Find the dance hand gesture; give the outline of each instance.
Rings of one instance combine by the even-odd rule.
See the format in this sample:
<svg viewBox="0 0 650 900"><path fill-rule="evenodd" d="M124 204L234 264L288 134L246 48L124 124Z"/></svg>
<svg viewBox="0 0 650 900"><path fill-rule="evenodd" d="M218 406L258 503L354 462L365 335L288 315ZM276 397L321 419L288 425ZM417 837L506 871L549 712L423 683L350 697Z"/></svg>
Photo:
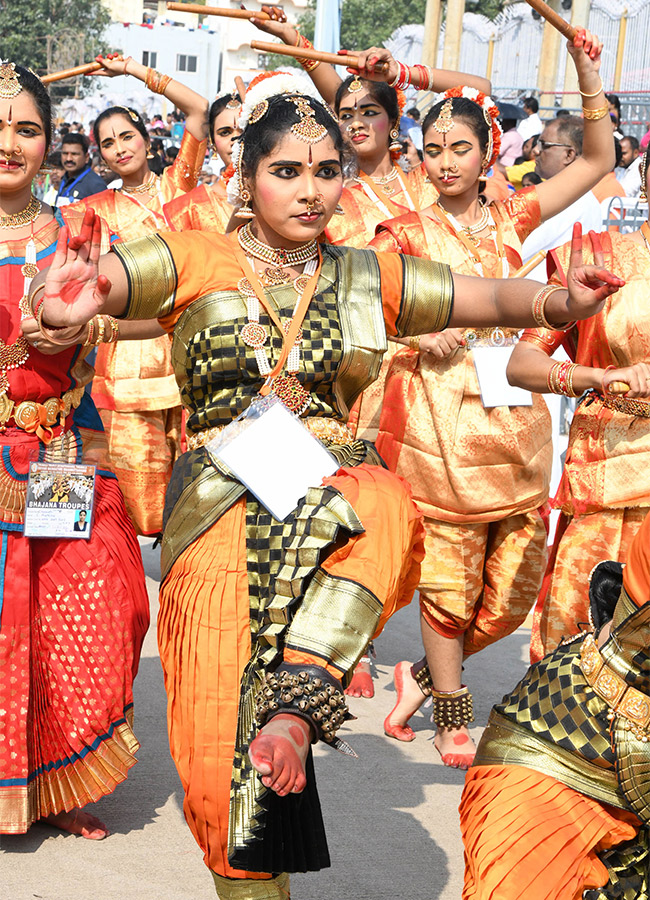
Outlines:
<svg viewBox="0 0 650 900"><path fill-rule="evenodd" d="M354 56L358 59L359 68L348 68L347 71L351 74L356 74L365 79L376 81L384 81L389 83L395 80L399 73L399 68L397 63L388 49L384 48L373 47L365 51L354 51ZM387 71L378 72L374 71L378 63L387 63L388 67ZM344 57L347 51L342 50L338 53ZM346 62L343 58L342 63Z"/></svg>
<svg viewBox="0 0 650 900"><path fill-rule="evenodd" d="M567 45L568 51L574 61L579 76L592 72L597 73L601 65L601 56L603 48L603 43L599 40L597 36L583 28L578 28L576 35L573 41L569 41Z"/></svg>
<svg viewBox="0 0 650 900"><path fill-rule="evenodd" d="M580 223L575 223L573 233L570 263L567 275L567 286L569 293L566 306L568 321L581 320L595 315L602 309L607 298L624 286L625 281L607 270L604 265L604 256L599 235L592 231L589 235L593 250L594 265L584 265L583 253L582 229ZM555 321L559 320L559 316L554 316Z"/></svg>
<svg viewBox="0 0 650 900"><path fill-rule="evenodd" d="M111 53L105 56L99 54L95 59L103 68L92 74L98 76L111 78L126 75L126 67L131 58L129 57L124 58L121 54L115 53Z"/></svg>
<svg viewBox="0 0 650 900"><path fill-rule="evenodd" d="M70 238L67 226L61 228L53 261L47 273L42 304L42 320L46 326L63 327L85 324L102 310L111 288L111 282L103 275L98 275L98 264L101 253L101 219L90 209L85 212L80 235Z"/></svg>
<svg viewBox="0 0 650 900"><path fill-rule="evenodd" d="M269 19L253 18L249 21L260 30L279 38L289 45L295 43L297 33L295 28L287 22L286 14L282 7L271 5L262 5L262 11L271 17ZM246 9L244 3L240 3L240 9Z"/></svg>

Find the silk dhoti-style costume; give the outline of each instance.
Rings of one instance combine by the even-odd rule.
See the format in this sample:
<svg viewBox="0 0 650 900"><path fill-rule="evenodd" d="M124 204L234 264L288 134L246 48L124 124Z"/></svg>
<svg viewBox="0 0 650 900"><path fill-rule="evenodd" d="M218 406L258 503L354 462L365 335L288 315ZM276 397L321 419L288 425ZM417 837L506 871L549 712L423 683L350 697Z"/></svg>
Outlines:
<svg viewBox="0 0 650 900"><path fill-rule="evenodd" d="M99 800L126 778L139 745L132 729L134 680L149 619L149 607L139 546L114 475L107 468L106 442L99 416L84 388L93 374L77 346L46 356L31 345L26 362L5 372L10 386L0 403L0 712L0 833L24 833L35 820ZM97 467L95 503L90 539L26 538L22 532L30 462L86 463ZM3 343L11 344L19 336L25 239L0 243L0 271ZM51 265L62 217L34 232L39 269ZM64 217L72 233L77 233L81 220L68 206Z"/></svg>
<svg viewBox="0 0 650 900"><path fill-rule="evenodd" d="M460 807L466 866L463 900L602 900L636 900L648 896L648 825L650 821L650 782L647 774L650 761L650 682L650 518L646 517L630 548L627 565L610 590L611 633L599 650L593 635L585 633L564 644L532 666L520 684L494 708L478 748L474 766L469 770Z"/></svg>
<svg viewBox="0 0 650 900"><path fill-rule="evenodd" d="M468 344L441 361L426 353L404 348L393 357L386 381L377 447L390 469L408 480L425 517L426 551L419 588L422 613L429 626L448 639L464 634L464 654L470 655L512 632L523 622L538 595L546 560L546 530L539 510L548 499L552 446L549 414L542 397L535 397L531 406L484 408L473 358L472 339L488 346L494 330L497 344L512 337L513 331L497 329L483 333L465 329ZM478 275L474 263L451 227L424 213L414 213L383 223L371 247L445 261L460 274ZM521 242L540 223L539 203L534 188L490 207L511 271L519 268ZM493 240L480 240L476 251L486 277L502 277L504 265Z"/></svg>
<svg viewBox="0 0 650 900"><path fill-rule="evenodd" d="M588 575L601 560L613 557L625 563L633 539L650 507L650 421L647 404L618 400L605 400L599 392L589 392L579 403L572 421L562 480L553 504L561 513L543 588L536 607L531 647L531 661L537 661L563 639L575 635L588 620ZM589 367L627 366L650 359L650 327L647 312L647 284L650 277L650 257L646 247L626 235L605 232L601 237L606 265L627 281L624 287L607 300L601 313L574 327L569 333L531 329L521 336L551 355L562 344L573 361ZM568 267L570 248L568 244L553 253L554 281L560 282ZM587 237L584 247L585 262L593 261L591 244Z"/></svg>
<svg viewBox="0 0 650 900"><path fill-rule="evenodd" d="M253 698L266 673L282 663L318 664L343 681L390 615L409 600L418 581L422 547L421 520L403 481L382 467L372 446L353 439L344 423L353 401L378 372L389 334L417 333L444 327L450 315L453 282L448 268L432 262L323 245L319 282L303 323L302 366L297 376L310 393L310 406L302 421L331 449L342 468L322 485L314 487L283 522L275 520L242 486L212 461L203 444L250 404L262 385L253 350L240 339L248 308L237 286L243 275L231 238L194 232L150 237L113 247L128 272L130 295L127 318L157 317L173 336L172 358L188 415L188 450L176 465L168 493L163 548L159 642L169 700L168 715L171 748L185 789L185 815L211 869L218 878L268 877L269 873L315 870L329 864L311 761L308 757L308 788L301 794L281 798L263 786L246 753L257 731L253 718ZM283 318L292 316L296 293L289 284L265 289L266 298ZM282 336L271 328L272 355L280 353ZM269 329L269 317L262 313L259 322Z"/></svg>
<svg viewBox="0 0 650 900"><path fill-rule="evenodd" d="M141 341L122 341L99 345L95 366L96 372L92 389L93 398L102 418L107 435L111 467L117 476L131 517L138 532L142 534L156 534L161 531L165 491L181 444L181 411L180 400L170 360L170 341L164 336ZM199 141L186 129L178 155L173 165L165 169L153 192L131 193L120 190L107 190L77 203L72 209L92 208L121 240L128 240L171 227L163 212L164 205L195 188L205 155L206 141Z"/></svg>

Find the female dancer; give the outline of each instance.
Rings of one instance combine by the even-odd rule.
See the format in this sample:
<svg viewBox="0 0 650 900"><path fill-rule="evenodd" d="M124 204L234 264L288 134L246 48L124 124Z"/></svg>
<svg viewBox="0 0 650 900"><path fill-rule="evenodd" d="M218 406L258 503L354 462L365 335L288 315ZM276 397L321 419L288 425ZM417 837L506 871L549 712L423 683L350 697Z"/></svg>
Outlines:
<svg viewBox="0 0 650 900"><path fill-rule="evenodd" d="M231 159L235 140L241 133L238 122L241 111L242 101L237 91L219 97L212 103L209 113L209 133L214 148L225 167L218 181L211 186L201 185L186 193L180 194L164 206L164 215L174 230L181 231L192 229L225 233L234 210L227 200L227 182L232 173Z"/></svg>
<svg viewBox="0 0 650 900"><path fill-rule="evenodd" d="M640 231L625 235L605 231L593 244L603 246L606 258L629 282L621 295L607 305L598 316L567 333L542 330L526 331L511 359L507 374L511 381L537 393L552 392L577 397L587 393L578 406L572 421L563 477L553 505L562 511L544 585L537 606L530 653L533 662L554 649L561 640L576 633L588 619L587 576L596 564L610 555L625 563L631 543L650 506L650 405L637 398L650 398L650 331L645 313L647 279L650 275L650 226L646 221ZM566 246L552 253L553 283L563 284L569 251ZM624 397L611 395L606 388L615 381L627 383L631 389ZM549 357L563 344L573 363L556 363ZM646 191L648 154L642 158L642 189ZM587 240L586 253L592 252Z"/></svg>
<svg viewBox="0 0 650 900"><path fill-rule="evenodd" d="M155 534L161 532L164 496L173 463L180 450L181 414L180 400L169 357L169 339L158 329L158 337L145 341L125 341L99 346L92 393L108 436L111 464L118 477L128 509L137 531L142 534ZM162 209L165 203L195 187L205 157L207 101L184 85L127 57L96 57L103 67L97 74L108 76L132 75L145 83L152 91L163 95L186 114L186 127L179 153L173 165L158 178L148 167L149 138L144 124L135 111L122 107L110 107L98 116L92 129L103 161L123 182L121 188L100 193L79 203L77 207L94 209L121 240L129 240L169 226Z"/></svg>
<svg viewBox="0 0 650 900"><path fill-rule="evenodd" d="M530 668L520 683L494 708L480 742L474 766L469 770L460 807L466 866L463 900L615 900L636 900L648 896L650 797L647 763L650 732L650 699L648 639L650 618L650 517L646 517L629 549L627 566L609 562L598 565L590 579L591 629L556 649Z"/></svg>
<svg viewBox="0 0 650 900"><path fill-rule="evenodd" d="M24 302L35 271L50 264L63 218L31 196L31 183L47 155L52 126L51 105L46 89L33 73L10 62L0 66L0 272L2 315L0 354L0 441L3 459L0 480L0 710L0 833L24 833L38 818L93 840L107 836L106 826L80 808L110 792L126 777L139 745L132 731L132 683L137 671L141 644L148 625L148 603L139 548L114 475L107 470L105 442L100 419L85 388L93 371L83 360L82 338L64 349L45 340ZM27 538L22 533L29 468L32 461L97 465L94 508L89 539ZM100 326L110 335L114 328L106 316ZM79 218L65 209L72 230Z"/></svg>
<svg viewBox="0 0 650 900"><path fill-rule="evenodd" d="M378 447L389 468L408 479L425 517L426 553L420 586L423 637L431 678L422 660L411 673L411 664L402 661L396 669L397 704L385 721L385 732L401 741L416 737L407 720L431 691L434 698L435 744L445 765L467 768L475 751L466 723L472 721L471 694L461 684L462 660L512 632L523 622L539 591L546 557L546 531L538 508L547 502L551 462L550 418L541 397L531 406L483 407L472 347L514 344L515 331L487 333L454 329L419 340L393 358L386 382ZM577 66L581 91L591 95L585 123L584 155L569 168L536 189L486 207L481 200L482 180L499 151L498 110L489 97L467 88L453 88L428 114L423 124L426 167L429 177L440 194L439 201L421 213L412 213L384 224L372 247L446 261L462 274L504 277L521 266L520 246L531 231L580 197L610 168L613 150L599 75L601 47L596 38L584 31L568 48Z"/></svg>
<svg viewBox="0 0 650 900"><path fill-rule="evenodd" d="M242 113L244 128L229 189L256 217L229 238L212 233L154 235L115 247L97 263L98 247L62 248L49 273L39 313L45 326L83 323L100 308L131 318L156 316L174 336L173 358L188 413L189 452L177 463L170 488L164 538L159 641L169 699L170 746L185 788L185 815L212 871L220 898L278 898L288 893L285 872L321 869L328 861L313 776L309 743L321 736L331 744L346 713L340 686L373 636L394 610L409 600L417 578L421 547L419 517L403 481L380 466L372 448L353 439L345 424L348 408L379 368L387 334L420 333L468 323L521 325L535 320L531 309L546 302L535 283L453 278L447 266L420 259L315 245L341 197L343 141L336 121L317 99L295 91L295 81L283 84L284 94L268 96L279 81L270 78L249 94ZM329 448L343 468L306 495L283 521L277 521L206 447L231 421L271 388ZM595 269L572 270L569 296L553 293L544 309L552 322L591 314L620 280ZM290 467L291 442L277 432L282 448L258 445L259 464L278 452ZM268 476L277 485L281 469Z"/></svg>

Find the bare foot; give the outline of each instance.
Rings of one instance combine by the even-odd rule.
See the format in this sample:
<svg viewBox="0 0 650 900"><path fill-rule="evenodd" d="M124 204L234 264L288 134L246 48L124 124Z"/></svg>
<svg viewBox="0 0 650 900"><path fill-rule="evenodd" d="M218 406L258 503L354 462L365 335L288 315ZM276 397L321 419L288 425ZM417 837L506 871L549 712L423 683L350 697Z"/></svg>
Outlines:
<svg viewBox="0 0 650 900"><path fill-rule="evenodd" d="M345 690L345 694L352 697L358 697L372 698L374 695L374 689L369 660L363 659L356 666L351 682Z"/></svg>
<svg viewBox="0 0 650 900"><path fill-rule="evenodd" d="M394 680L397 696L396 703L384 722L384 731L386 735L404 742L409 742L415 739L416 735L407 723L410 718L420 707L426 698L411 673L411 662L403 661L396 665L394 672Z"/></svg>
<svg viewBox="0 0 650 900"><path fill-rule="evenodd" d="M476 747L466 726L449 729L439 727L433 743L440 754L443 765L466 770L472 765L476 752Z"/></svg>
<svg viewBox="0 0 650 900"><path fill-rule="evenodd" d="M47 823L64 831L91 840L101 840L107 837L110 833L107 827L96 817L75 807L71 811L48 815L44 819Z"/></svg>
<svg viewBox="0 0 650 900"><path fill-rule="evenodd" d="M249 755L252 765L262 776L262 783L280 796L285 796L291 792L298 793L305 789L306 783L304 766L311 739L311 730L309 724L298 716L283 713L275 716L261 730L250 746Z"/></svg>

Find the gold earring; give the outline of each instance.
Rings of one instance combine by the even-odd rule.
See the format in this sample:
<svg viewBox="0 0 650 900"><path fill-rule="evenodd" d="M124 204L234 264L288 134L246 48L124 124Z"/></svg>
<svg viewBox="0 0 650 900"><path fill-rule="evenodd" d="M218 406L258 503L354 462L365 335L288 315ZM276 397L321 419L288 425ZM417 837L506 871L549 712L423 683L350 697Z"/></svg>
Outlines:
<svg viewBox="0 0 650 900"><path fill-rule="evenodd" d="M402 146L398 139L399 135L399 131L397 128L393 128L390 132L390 136L391 140L389 144L389 151L397 153L402 151Z"/></svg>
<svg viewBox="0 0 650 900"><path fill-rule="evenodd" d="M240 196L244 204L236 213L237 217L249 220L255 217L255 213L249 205L252 198L250 193L247 188L243 188L240 193Z"/></svg>

